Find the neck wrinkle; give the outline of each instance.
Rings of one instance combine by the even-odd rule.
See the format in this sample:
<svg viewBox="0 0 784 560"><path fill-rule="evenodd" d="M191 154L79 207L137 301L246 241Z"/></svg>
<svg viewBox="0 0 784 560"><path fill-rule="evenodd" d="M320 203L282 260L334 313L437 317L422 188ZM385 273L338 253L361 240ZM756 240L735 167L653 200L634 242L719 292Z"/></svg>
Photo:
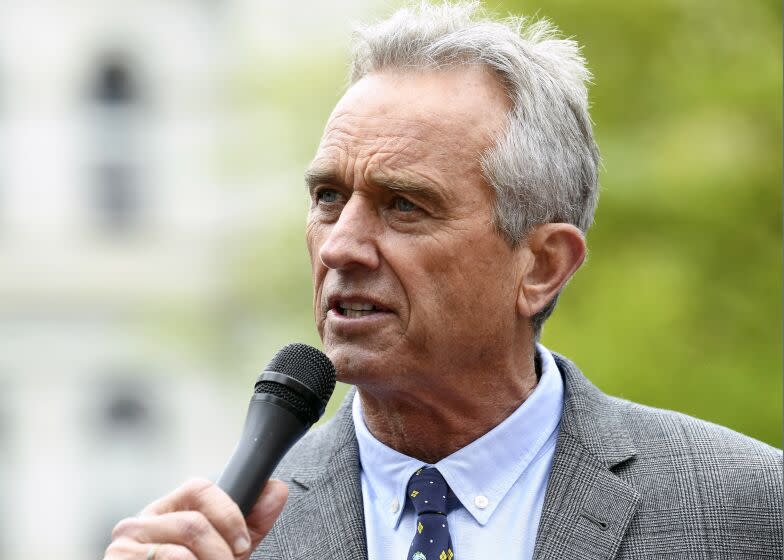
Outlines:
<svg viewBox="0 0 784 560"><path fill-rule="evenodd" d="M511 376L494 376L492 371L481 376L486 381L479 383L474 380L470 383L454 384L443 390L434 390L433 385L422 390L396 394L385 393L378 395L370 388L357 385L362 406L363 416L368 430L378 441L399 452L432 465L479 438L497 426L515 411L531 394L538 384L538 372L532 355L523 375Z"/></svg>

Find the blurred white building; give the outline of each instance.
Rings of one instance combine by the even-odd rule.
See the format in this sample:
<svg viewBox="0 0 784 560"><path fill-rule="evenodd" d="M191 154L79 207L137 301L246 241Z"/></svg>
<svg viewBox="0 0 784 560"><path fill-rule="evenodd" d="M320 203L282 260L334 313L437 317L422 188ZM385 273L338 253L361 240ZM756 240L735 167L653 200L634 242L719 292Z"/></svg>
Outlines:
<svg viewBox="0 0 784 560"><path fill-rule="evenodd" d="M223 287L221 255L239 224L230 211L243 204L231 198L213 164L222 122L238 116L222 114L217 87L230 59L224 46L239 35L257 40L257 48L300 49L303 36L346 40L347 21L364 10L358 0L327 4L205 0L157 0L115 1L7 0L0 4L0 559L77 559L101 557L112 526L192 472L214 477L228 455L239 432L249 388L223 383L208 361L171 349L154 327L162 308L209 309L219 306Z"/></svg>

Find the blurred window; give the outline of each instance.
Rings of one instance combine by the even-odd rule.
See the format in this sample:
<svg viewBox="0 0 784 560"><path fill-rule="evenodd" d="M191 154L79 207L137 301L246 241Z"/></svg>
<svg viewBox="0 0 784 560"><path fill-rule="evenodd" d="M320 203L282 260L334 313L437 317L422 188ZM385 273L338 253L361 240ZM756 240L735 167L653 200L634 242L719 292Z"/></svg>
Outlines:
<svg viewBox="0 0 784 560"><path fill-rule="evenodd" d="M97 419L94 415L94 425L97 429L99 440L121 444L128 439L140 439L147 443L152 444L159 429L158 417L155 411L153 389L143 380L143 376L130 374L126 371L119 374L112 373L102 380L97 394L92 399L97 406Z"/></svg>
<svg viewBox="0 0 784 560"><path fill-rule="evenodd" d="M94 97L97 102L104 104L127 104L136 102L137 96L129 63L121 56L113 55L100 65L94 91Z"/></svg>
<svg viewBox="0 0 784 560"><path fill-rule="evenodd" d="M2 212L4 200L5 182L4 166L5 154L6 149L4 144L5 130L5 120L4 99L3 78L2 73L0 73L0 234L2 231L3 217Z"/></svg>
<svg viewBox="0 0 784 560"><path fill-rule="evenodd" d="M95 170L94 181L94 203L97 210L102 230L111 234L120 234L132 231L137 225L140 204L139 191L133 166L120 162L98 164Z"/></svg>
<svg viewBox="0 0 784 560"><path fill-rule="evenodd" d="M138 147L136 139L140 127L139 116L139 106L140 96L133 66L127 57L114 53L105 57L98 64L91 88L90 98L93 117L93 168L91 180L92 186L91 197L99 228L106 234L115 236L133 232L139 227L142 204L140 177L138 166Z"/></svg>
<svg viewBox="0 0 784 560"><path fill-rule="evenodd" d="M134 431L143 431L148 429L149 419L149 412L147 404L140 397L140 395L128 392L125 393L119 392L117 394L111 395L104 409L104 418L106 426L113 431L129 430Z"/></svg>

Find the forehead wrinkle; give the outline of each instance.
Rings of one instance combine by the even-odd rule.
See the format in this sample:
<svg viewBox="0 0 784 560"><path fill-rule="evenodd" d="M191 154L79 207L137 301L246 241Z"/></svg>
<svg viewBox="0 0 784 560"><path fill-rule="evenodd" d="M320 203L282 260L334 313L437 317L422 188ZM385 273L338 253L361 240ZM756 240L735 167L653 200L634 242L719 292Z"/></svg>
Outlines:
<svg viewBox="0 0 784 560"><path fill-rule="evenodd" d="M474 147L472 142L466 140L465 133L448 126L444 127L419 119L404 119L372 116L341 115L329 122L318 151L337 148L357 157L371 156L378 152L393 152L412 161L419 161L423 152L433 156L450 156L461 159L467 156L475 156L464 152ZM443 161L432 164L444 165Z"/></svg>
<svg viewBox="0 0 784 560"><path fill-rule="evenodd" d="M343 129L329 129L323 139L319 148L319 153L329 152L337 150L356 157L362 157L379 155L396 156L408 156L413 159L413 154L407 154L412 150L417 150L418 155L423 146L430 148L434 145L432 140L407 133L383 130L379 128L368 129L372 134L363 135L359 130L348 131Z"/></svg>
<svg viewBox="0 0 784 560"><path fill-rule="evenodd" d="M328 129L332 128L336 125L343 126L344 121L348 121L347 124L349 128L355 127L361 129L368 129L374 131L380 130L379 123L375 122L371 125L371 121L384 121L387 125L392 124L401 132L397 135L404 136L412 135L415 137L426 136L428 132L434 134L439 137L450 134L449 127L440 126L434 122L428 122L425 115L420 118L405 118L392 116L388 114L374 115L359 115L352 113L346 112L337 114L331 118L328 125ZM440 120L436 122L449 122L448 120ZM358 121L355 123L351 121Z"/></svg>
<svg viewBox="0 0 784 560"><path fill-rule="evenodd" d="M434 152L431 143L418 138L385 134L379 134L371 138L353 136L343 131L335 131L324 138L305 178L307 184L320 183L346 183L350 182L342 178L344 167L353 161L362 165L367 169L385 167L395 170L404 167L424 165L431 169L437 169L443 166L441 162L431 156L441 152ZM416 175L424 175L419 171Z"/></svg>

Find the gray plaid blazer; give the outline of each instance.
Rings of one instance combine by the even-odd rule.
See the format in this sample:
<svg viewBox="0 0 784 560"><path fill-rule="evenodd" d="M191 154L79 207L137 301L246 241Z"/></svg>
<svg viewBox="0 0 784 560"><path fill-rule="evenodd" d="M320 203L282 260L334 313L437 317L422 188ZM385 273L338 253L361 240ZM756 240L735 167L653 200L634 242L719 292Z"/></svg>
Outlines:
<svg viewBox="0 0 784 560"><path fill-rule="evenodd" d="M536 542L534 559L743 559L782 558L782 452L731 430L673 412L655 409L605 395L590 383L569 360L555 355L565 386L563 414ZM254 552L251 559L309 559L348 560L367 559L367 553L357 445L351 414L351 392L335 416L327 424L311 432L284 458L274 476L289 483L289 502L269 535Z"/></svg>

